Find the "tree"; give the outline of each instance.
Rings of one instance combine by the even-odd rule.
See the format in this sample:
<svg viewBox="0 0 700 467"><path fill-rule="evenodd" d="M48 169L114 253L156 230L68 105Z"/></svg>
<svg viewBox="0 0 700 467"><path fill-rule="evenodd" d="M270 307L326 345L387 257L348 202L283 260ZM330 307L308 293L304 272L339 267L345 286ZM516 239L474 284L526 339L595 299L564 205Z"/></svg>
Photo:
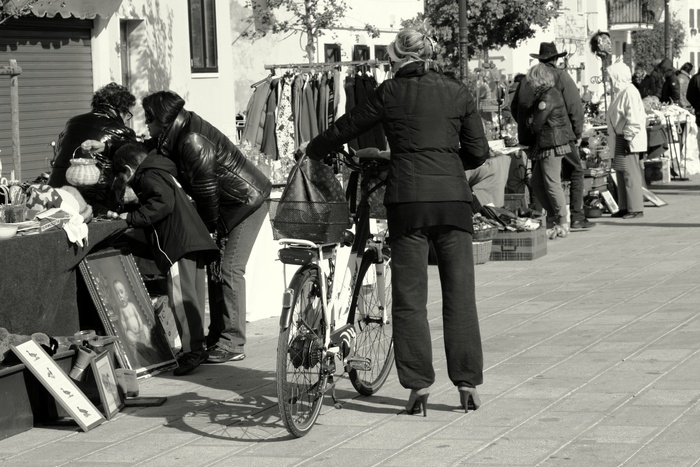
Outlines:
<svg viewBox="0 0 700 467"><path fill-rule="evenodd" d="M345 0L269 0L265 1L255 0L248 0L246 7L253 9L253 15L248 22L256 24L256 30L243 32L242 36L252 39L263 37L269 33L278 34L290 33L292 35L298 33L306 36L306 43L304 49L310 64L314 61L316 48L315 43L317 38L322 36L326 30L338 27L346 12L349 8ZM372 25L366 25L364 29L373 37L378 37L378 31ZM275 12L286 11L284 15L289 18L284 20L276 18Z"/></svg>
<svg viewBox="0 0 700 467"><path fill-rule="evenodd" d="M546 0L469 0L467 13L468 29L468 55L472 57L483 51L507 46L515 49L521 41L535 36L536 32L535 27L546 28L552 19L557 16L558 1ZM431 35L435 36L442 49L438 54L437 61L448 70L459 70L459 19L458 2L451 0L426 0L426 13L402 23L403 27L417 26L426 28Z"/></svg>
<svg viewBox="0 0 700 467"><path fill-rule="evenodd" d="M16 18L29 15L32 11L32 7L36 5L48 4L57 0L2 0L0 7L0 25L4 23L11 18Z"/></svg>
<svg viewBox="0 0 700 467"><path fill-rule="evenodd" d="M632 32L632 48L634 55L635 68L640 68L648 72L665 57L664 29L664 21L654 23L653 29L636 31ZM680 58L680 50L685 44L685 32L683 23L678 19L674 13L671 18L670 27L670 33L672 40L672 58Z"/></svg>

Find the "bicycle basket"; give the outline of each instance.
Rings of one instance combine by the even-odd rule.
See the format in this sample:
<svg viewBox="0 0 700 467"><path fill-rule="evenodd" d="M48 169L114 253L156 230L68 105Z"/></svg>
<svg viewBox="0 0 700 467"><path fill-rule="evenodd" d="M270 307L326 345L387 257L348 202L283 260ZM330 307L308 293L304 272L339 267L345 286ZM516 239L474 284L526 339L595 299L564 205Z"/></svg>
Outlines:
<svg viewBox="0 0 700 467"><path fill-rule="evenodd" d="M341 185L335 177L331 168L319 162L310 160L304 155L291 171L285 188L280 199L270 201L270 214L273 230L273 236L277 241L281 238L297 238L309 240L318 243L335 243L341 240L344 232L350 225L350 217L348 205Z"/></svg>

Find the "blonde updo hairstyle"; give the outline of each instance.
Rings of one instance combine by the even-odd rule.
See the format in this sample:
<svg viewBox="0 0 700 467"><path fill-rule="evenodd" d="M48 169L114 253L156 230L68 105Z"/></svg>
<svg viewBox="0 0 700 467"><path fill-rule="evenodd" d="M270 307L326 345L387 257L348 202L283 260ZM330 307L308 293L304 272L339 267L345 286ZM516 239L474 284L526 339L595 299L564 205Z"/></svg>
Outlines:
<svg viewBox="0 0 700 467"><path fill-rule="evenodd" d="M407 63L417 61L424 61L427 67L435 51L435 46L433 40L428 36L412 28L407 28L400 31L397 35L395 40L388 45L388 53L392 61L401 63L402 66Z"/></svg>

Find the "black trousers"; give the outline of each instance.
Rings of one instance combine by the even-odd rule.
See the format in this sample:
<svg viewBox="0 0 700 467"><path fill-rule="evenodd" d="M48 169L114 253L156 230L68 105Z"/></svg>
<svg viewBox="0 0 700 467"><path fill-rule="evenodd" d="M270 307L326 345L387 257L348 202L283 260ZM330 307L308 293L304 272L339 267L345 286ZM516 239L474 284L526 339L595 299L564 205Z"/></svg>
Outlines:
<svg viewBox="0 0 700 467"><path fill-rule="evenodd" d="M392 310L396 368L401 385L409 389L420 389L430 386L436 380L432 360L432 343L427 315L429 242L433 243L438 263L443 303L443 331L449 379L456 385L463 384L474 387L483 382L483 358L480 331L476 307L474 271L471 234L451 226L435 226L419 229L405 235L391 238L392 262Z"/></svg>

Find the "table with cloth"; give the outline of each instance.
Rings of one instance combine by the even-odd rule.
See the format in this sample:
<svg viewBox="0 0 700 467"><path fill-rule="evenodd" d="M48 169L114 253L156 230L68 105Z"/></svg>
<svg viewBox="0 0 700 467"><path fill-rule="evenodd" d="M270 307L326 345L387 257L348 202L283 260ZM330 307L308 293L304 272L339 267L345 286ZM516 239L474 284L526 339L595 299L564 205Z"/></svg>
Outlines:
<svg viewBox="0 0 700 467"><path fill-rule="evenodd" d="M80 275L78 263L89 254L109 246L127 230L126 222L95 219L88 224L88 241L84 248L71 243L62 228L38 234L17 236L8 240L0 241L0 270L3 276L0 282L0 327L6 327L10 333L23 334L43 332L49 335L71 335L80 329L100 327L99 317L94 310L89 293Z"/></svg>

